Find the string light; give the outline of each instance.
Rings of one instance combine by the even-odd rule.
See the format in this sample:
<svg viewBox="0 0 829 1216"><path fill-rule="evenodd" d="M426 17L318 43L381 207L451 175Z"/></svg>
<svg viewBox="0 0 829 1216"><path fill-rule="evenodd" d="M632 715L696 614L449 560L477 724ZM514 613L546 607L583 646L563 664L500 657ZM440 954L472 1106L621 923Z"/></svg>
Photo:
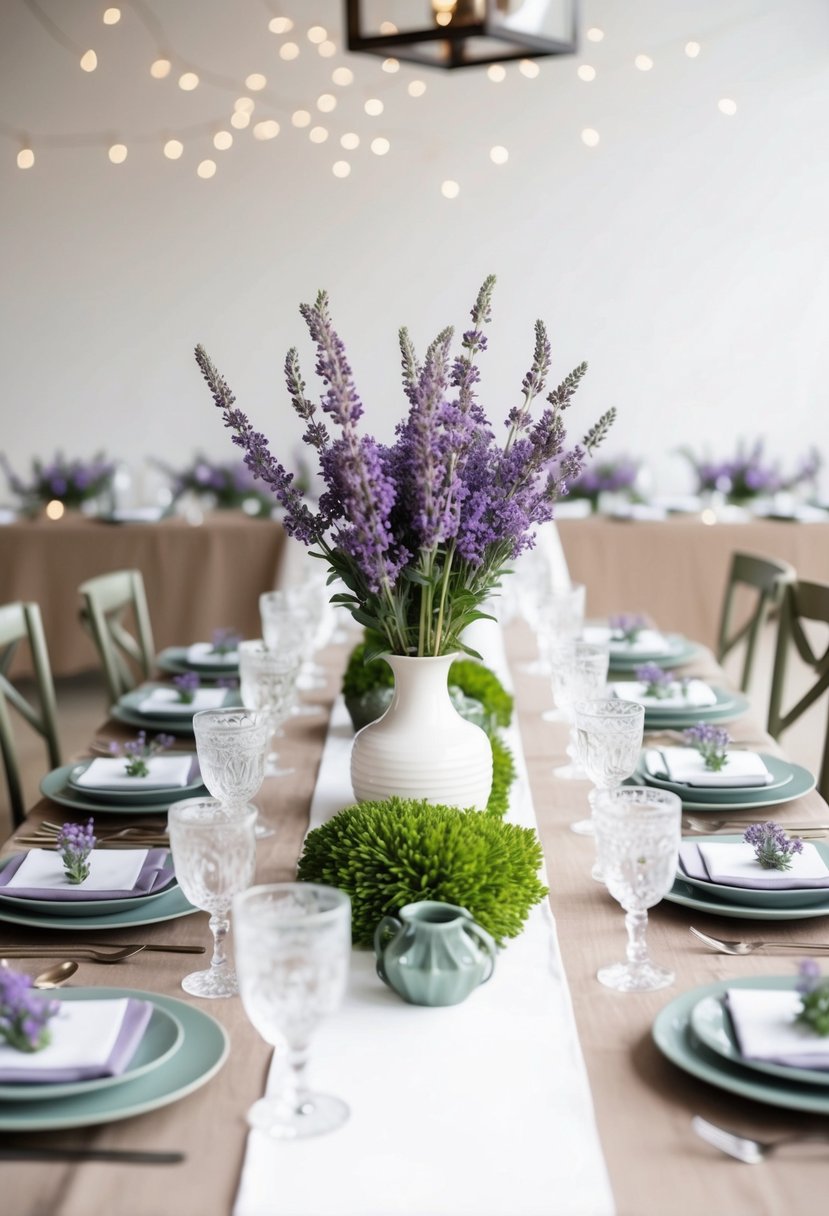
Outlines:
<svg viewBox="0 0 829 1216"><path fill-rule="evenodd" d="M179 88L185 91L193 91L198 87L199 81L198 75L195 72L189 71L182 74L179 78L178 82Z"/></svg>
<svg viewBox="0 0 829 1216"><path fill-rule="evenodd" d="M108 150L108 156L110 161L114 164L122 164L126 159L129 152L125 144L117 143L111 146Z"/></svg>
<svg viewBox="0 0 829 1216"><path fill-rule="evenodd" d="M305 128L311 123L311 115L308 111L300 109L293 113L291 119L293 126L300 128Z"/></svg>
<svg viewBox="0 0 829 1216"><path fill-rule="evenodd" d="M380 28L380 33L384 35L391 35L399 33L398 28L394 23L387 20L381 23Z"/></svg>
<svg viewBox="0 0 829 1216"><path fill-rule="evenodd" d="M501 165L506 164L509 158L508 150L505 147L498 145L491 147L489 155L491 160L495 165Z"/></svg>
<svg viewBox="0 0 829 1216"><path fill-rule="evenodd" d="M115 25L121 20L121 10L116 7L110 7L105 10L102 17L103 23L106 25Z"/></svg>
<svg viewBox="0 0 829 1216"><path fill-rule="evenodd" d="M26 170L34 166L35 160L35 156L33 150L29 148L23 148L18 152L16 160L18 168Z"/></svg>
<svg viewBox="0 0 829 1216"><path fill-rule="evenodd" d="M334 84L345 87L353 83L354 77L353 73L349 68L340 66L333 70L331 79Z"/></svg>
<svg viewBox="0 0 829 1216"><path fill-rule="evenodd" d="M82 56L80 60L80 67L85 72L90 73L96 70L98 63L96 52L92 49L88 49Z"/></svg>
<svg viewBox="0 0 829 1216"><path fill-rule="evenodd" d="M324 27L317 25L308 28L307 35L309 41L314 44L319 44L327 40L327 32Z"/></svg>
<svg viewBox="0 0 829 1216"><path fill-rule="evenodd" d="M170 139L163 145L163 154L167 159L176 160L182 156L184 149L183 145L180 140Z"/></svg>
<svg viewBox="0 0 829 1216"><path fill-rule="evenodd" d="M599 133L594 128L586 128L581 131L581 138L583 143L588 147L594 147L598 145L600 141Z"/></svg>
<svg viewBox="0 0 829 1216"><path fill-rule="evenodd" d="M266 141L274 138L279 134L280 128L279 124L276 120L271 119L262 121L255 123L252 131L254 138L260 141Z"/></svg>
<svg viewBox="0 0 829 1216"><path fill-rule="evenodd" d="M249 126L251 121L251 115L248 111L238 110L231 115L230 122L234 129L243 130Z"/></svg>
<svg viewBox="0 0 829 1216"><path fill-rule="evenodd" d="M685 46L684 50L687 57L692 58L697 58L701 51L701 46L699 42L693 41L689 41Z"/></svg>
<svg viewBox="0 0 829 1216"><path fill-rule="evenodd" d="M597 43L602 41L604 38L604 31L598 27L590 27L586 32L586 36L589 41Z"/></svg>
<svg viewBox="0 0 829 1216"><path fill-rule="evenodd" d="M455 199L460 194L460 185L455 181L450 179L444 181L441 186L441 192L444 197L448 199Z"/></svg>
<svg viewBox="0 0 829 1216"><path fill-rule="evenodd" d="M216 162L211 159L204 159L198 164L196 172L201 179L207 179L211 178L215 175L217 168Z"/></svg>
<svg viewBox="0 0 829 1216"><path fill-rule="evenodd" d="M487 72L488 79L494 83L501 83L506 77L506 70L501 64L493 64L488 67Z"/></svg>
<svg viewBox="0 0 829 1216"><path fill-rule="evenodd" d="M395 58L386 58L382 64L382 70L387 73L393 74L398 72L400 67L399 61Z"/></svg>
<svg viewBox="0 0 829 1216"><path fill-rule="evenodd" d="M526 59L519 62L519 70L522 75L529 79L533 79L539 76L540 70L539 64L532 60Z"/></svg>
<svg viewBox="0 0 829 1216"><path fill-rule="evenodd" d="M386 155L390 149L390 144L389 140L383 137L378 137L371 141L370 149L375 155L380 156Z"/></svg>
<svg viewBox="0 0 829 1216"><path fill-rule="evenodd" d="M590 82L594 80L596 76L596 70L592 65L582 64L577 68L577 75L579 79L585 82Z"/></svg>
<svg viewBox="0 0 829 1216"><path fill-rule="evenodd" d="M158 58L150 65L150 75L155 79L164 79L170 74L172 66L171 61L166 58Z"/></svg>
<svg viewBox="0 0 829 1216"><path fill-rule="evenodd" d="M326 113L332 112L337 106L337 99L334 95L325 93L319 96L317 100L317 107L321 112Z"/></svg>
<svg viewBox="0 0 829 1216"><path fill-rule="evenodd" d="M230 131L220 130L213 135L213 145L217 150L222 151L228 150L233 145L233 136Z"/></svg>
<svg viewBox="0 0 829 1216"><path fill-rule="evenodd" d="M324 127L320 126L314 126L309 133L309 137L310 141L316 144L321 144L327 141L329 134L328 130Z"/></svg>
<svg viewBox="0 0 829 1216"><path fill-rule="evenodd" d="M721 113L727 116L734 116L737 111L737 104L732 98L723 98L718 101L718 108Z"/></svg>
<svg viewBox="0 0 829 1216"><path fill-rule="evenodd" d="M269 21L268 28L271 32L278 35L289 32L293 27L293 22L290 18L284 17L274 17Z"/></svg>
<svg viewBox="0 0 829 1216"><path fill-rule="evenodd" d="M240 96L234 103L234 111L252 114L255 108L255 103L253 99L245 96Z"/></svg>
<svg viewBox="0 0 829 1216"><path fill-rule="evenodd" d="M653 64L653 59L649 56L645 54L640 54L635 57L634 64L637 69L644 72L652 70Z"/></svg>
<svg viewBox="0 0 829 1216"><path fill-rule="evenodd" d="M286 42L279 48L279 55L283 60L288 61L294 60L299 56L300 52L299 46L293 42Z"/></svg>
<svg viewBox="0 0 829 1216"><path fill-rule="evenodd" d="M330 40L326 40L318 45L317 49L319 54L324 58L329 58L335 56L337 49L336 44Z"/></svg>
<svg viewBox="0 0 829 1216"><path fill-rule="evenodd" d="M332 169L333 175L341 179L348 177L351 172L351 165L345 161L338 161L333 164Z"/></svg>
<svg viewBox="0 0 829 1216"><path fill-rule="evenodd" d="M63 517L65 510L64 503L59 500L53 499L46 504L45 513L48 519L56 521Z"/></svg>
<svg viewBox="0 0 829 1216"><path fill-rule="evenodd" d="M371 98L365 102L364 109L366 114L372 117L376 117L382 115L384 108L383 102L379 99L375 98Z"/></svg>
<svg viewBox="0 0 829 1216"><path fill-rule="evenodd" d="M340 145L347 150L354 150L358 148L360 144L360 138L358 134L351 132L349 132L342 135L340 139Z"/></svg>
<svg viewBox="0 0 829 1216"><path fill-rule="evenodd" d="M246 77L245 83L246 87L252 91L261 91L267 86L267 79L262 73L253 73Z"/></svg>
<svg viewBox="0 0 829 1216"><path fill-rule="evenodd" d="M407 91L410 96L414 98L420 98L425 92L427 87L424 81L417 79L411 81L407 87Z"/></svg>

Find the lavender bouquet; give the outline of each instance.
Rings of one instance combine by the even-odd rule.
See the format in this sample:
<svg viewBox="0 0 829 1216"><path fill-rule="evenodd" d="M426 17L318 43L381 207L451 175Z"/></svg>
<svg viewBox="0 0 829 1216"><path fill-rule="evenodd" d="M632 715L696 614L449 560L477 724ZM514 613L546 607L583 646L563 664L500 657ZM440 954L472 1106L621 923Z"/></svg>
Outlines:
<svg viewBox="0 0 829 1216"><path fill-rule="evenodd" d="M181 470L176 470L159 461L155 462L170 478L173 503L189 492L209 499L217 509L241 509L252 516L269 517L273 506L272 497L256 483L256 476L243 461L234 460L221 462L213 461L198 453L190 465Z"/></svg>
<svg viewBox="0 0 829 1216"><path fill-rule="evenodd" d="M112 495L115 464L105 459L103 453L97 453L89 462L80 459L68 460L59 452L51 462L45 464L36 457L32 462L31 480L26 482L13 471L6 456L0 452L0 462L5 472L10 489L19 497L24 509L33 510L52 500L58 500L68 507L77 508L86 502L106 494Z"/></svg>
<svg viewBox="0 0 829 1216"><path fill-rule="evenodd" d="M600 494L605 493L625 494L631 500L635 499L635 485L640 469L640 463L627 456L593 461L568 487L568 497L587 499L595 512L597 508Z"/></svg>
<svg viewBox="0 0 829 1216"><path fill-rule="evenodd" d="M791 491L804 484L811 483L814 487L818 473L822 465L822 457L814 447L800 460L793 473L786 478L780 470L779 462L772 462L765 456L763 440L758 440L750 449L741 441L733 458L717 461L705 457L699 458L687 446L678 450L690 463L697 478L697 492L720 491L733 503L742 503L757 497L770 495L780 491Z"/></svg>
<svg viewBox="0 0 829 1216"><path fill-rule="evenodd" d="M284 372L293 407L306 425L303 441L316 452L324 488L317 504L309 504L285 467L272 454L264 435L256 431L201 345L196 348L196 360L250 471L265 482L283 508L285 529L327 562L332 579L339 578L347 589L331 599L344 605L368 632L367 660L386 650L399 655L431 656L469 650L460 639L465 626L487 615L480 608L517 555L533 544L535 527L552 518L556 499L581 472L587 455L602 441L616 414L609 409L577 445L567 447L563 417L587 368L583 363L545 397L547 404L534 421L532 404L544 391L551 355L544 324L536 322L533 361L522 382L520 400L507 412L505 439L499 443L475 392L480 378L477 357L486 349L494 276L485 281L471 311L472 325L461 337L461 354L451 355L452 328L441 330L420 361L405 327L400 331L403 389L410 407L390 446L357 429L363 410L343 344L330 319L326 293L300 308L316 347L316 370L325 386L320 408L336 429L334 436L307 394L296 349L288 351Z"/></svg>

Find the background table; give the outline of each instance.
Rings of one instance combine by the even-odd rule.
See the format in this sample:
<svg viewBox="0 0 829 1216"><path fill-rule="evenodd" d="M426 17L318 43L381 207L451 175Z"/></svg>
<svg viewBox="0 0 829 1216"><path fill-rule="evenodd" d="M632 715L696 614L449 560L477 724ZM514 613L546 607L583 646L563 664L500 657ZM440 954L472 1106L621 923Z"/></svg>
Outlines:
<svg viewBox="0 0 829 1216"><path fill-rule="evenodd" d="M252 519L239 512L212 512L197 526L175 517L158 523L110 525L71 512L58 521L25 521L0 527L0 603L22 600L39 603L54 675L71 675L101 666L96 650L78 621L78 586L88 578L119 569L137 568L144 577L156 649L186 644L196 639L209 639L214 627L233 627L247 637L259 637L258 595L276 585L285 547L285 535L280 524L269 520Z"/></svg>
<svg viewBox="0 0 829 1216"><path fill-rule="evenodd" d="M627 521L597 516L556 522L572 579L588 586L587 612L590 617L602 617L612 613L646 611L662 628L681 632L712 647L716 644L719 614L732 554L737 550L790 562L802 579L829 582L829 523L803 523L753 519L744 523L703 523L700 517L675 517L661 522Z"/></svg>

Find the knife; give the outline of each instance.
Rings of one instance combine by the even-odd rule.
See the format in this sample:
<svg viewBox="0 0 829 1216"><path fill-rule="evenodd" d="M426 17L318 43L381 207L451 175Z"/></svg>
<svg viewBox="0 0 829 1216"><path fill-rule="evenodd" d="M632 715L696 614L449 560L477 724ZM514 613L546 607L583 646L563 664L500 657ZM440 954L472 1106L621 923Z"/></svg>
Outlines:
<svg viewBox="0 0 829 1216"><path fill-rule="evenodd" d="M178 1164L186 1159L184 1153L176 1151L169 1152L155 1151L81 1148L37 1147L24 1147L6 1146L0 1148L0 1161L100 1161L116 1163L141 1164Z"/></svg>
<svg viewBox="0 0 829 1216"><path fill-rule="evenodd" d="M81 952L88 947L96 949L138 949L140 944L143 951L151 951L165 953L204 954L207 947L192 945L175 945L110 942L85 942L72 945L61 943L56 946L36 944L30 946L16 945L0 946L0 953L6 957L36 957L42 954L56 957L75 952Z"/></svg>

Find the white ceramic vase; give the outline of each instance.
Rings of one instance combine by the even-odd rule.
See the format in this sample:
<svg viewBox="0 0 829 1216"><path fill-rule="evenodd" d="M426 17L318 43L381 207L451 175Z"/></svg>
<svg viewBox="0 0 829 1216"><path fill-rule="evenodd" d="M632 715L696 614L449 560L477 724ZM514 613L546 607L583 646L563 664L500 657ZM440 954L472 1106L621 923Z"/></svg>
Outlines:
<svg viewBox="0 0 829 1216"><path fill-rule="evenodd" d="M351 751L351 779L356 799L378 801L395 795L465 808L484 809L490 794L492 778L492 751L486 732L463 718L454 707L448 693L448 671L456 655L423 658L389 655L384 657L394 671L395 685L393 698L383 717L358 731Z"/></svg>

